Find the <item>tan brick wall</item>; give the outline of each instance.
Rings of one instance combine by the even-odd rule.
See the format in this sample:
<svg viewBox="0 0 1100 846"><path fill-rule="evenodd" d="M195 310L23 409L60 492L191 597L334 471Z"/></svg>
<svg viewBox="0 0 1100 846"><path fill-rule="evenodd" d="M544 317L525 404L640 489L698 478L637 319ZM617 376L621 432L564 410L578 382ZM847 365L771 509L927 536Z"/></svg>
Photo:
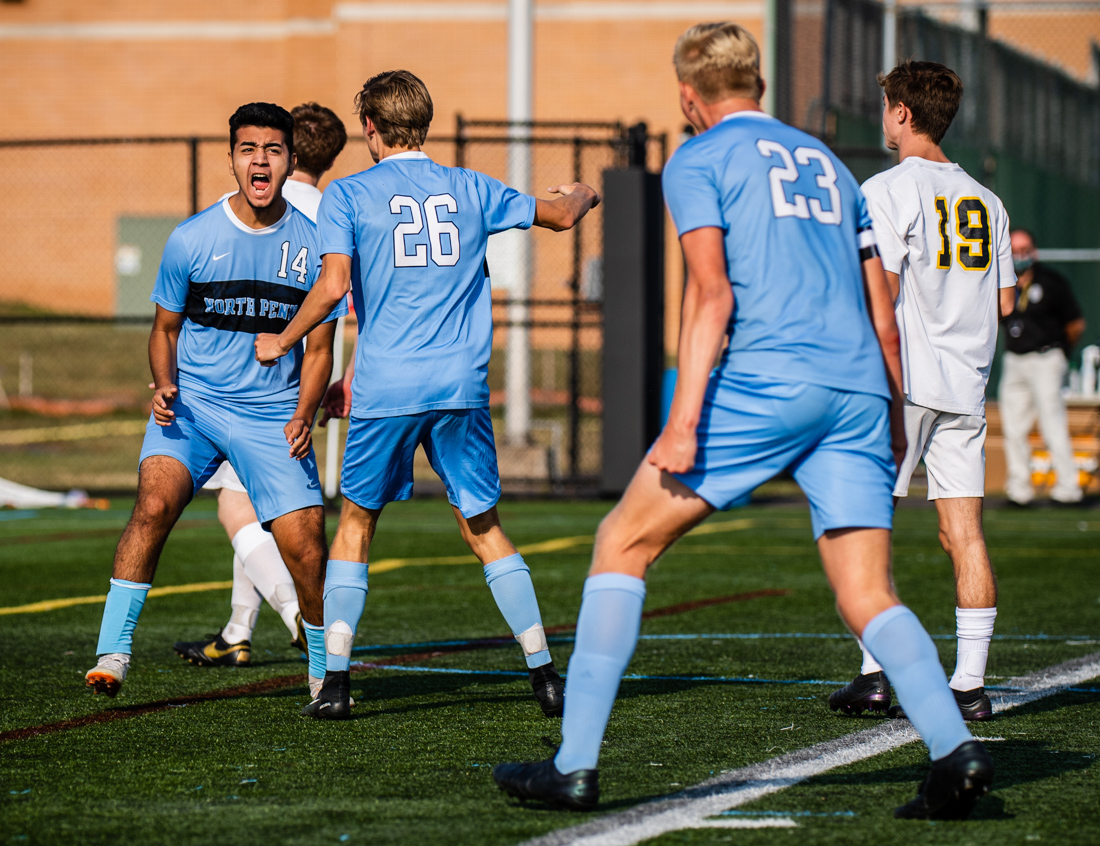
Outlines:
<svg viewBox="0 0 1100 846"><path fill-rule="evenodd" d="M29 0L0 6L0 93L5 109L0 138L38 138L224 134L228 117L240 103L264 99L288 106L314 99L335 109L355 132L352 99L365 77L387 68L406 67L423 77L432 92L436 108L435 136L452 135L456 112L472 118L502 118L506 110L506 4L466 1L338 4L332 0L240 0L232 4L203 0L172 4L150 0ZM32 153L0 152L0 174L15 201L0 206L0 223L10 246L0 297L58 309L77 302L80 310L104 314L113 312L115 227L120 214L186 214L186 153L161 147L128 157L102 151L63 147ZM682 124L671 63L672 44L705 4L686 2L585 3L545 0L537 4L535 116L547 120L645 120L654 132L668 132L673 150ZM1100 15L1029 14L1014 18L997 15L993 34L1019 40L1023 49L1056 59L1076 73L1088 73L1088 39L1100 36ZM204 150L200 199L205 205L233 186L219 152ZM676 338L683 265L672 232L668 234L668 339ZM730 11L759 38L762 34L759 0L728 3ZM446 20L352 20L348 8L370 17L437 12ZM366 165L361 151L342 156L333 175L340 176ZM560 284L560 274L544 268L537 293L547 294ZM798 57L815 62L820 45L795 44ZM499 9L486 20L458 20L472 10ZM609 10L603 19L578 20L596 7ZM558 179L539 170L537 188ZM626 8L644 12L631 21L620 14Z"/></svg>

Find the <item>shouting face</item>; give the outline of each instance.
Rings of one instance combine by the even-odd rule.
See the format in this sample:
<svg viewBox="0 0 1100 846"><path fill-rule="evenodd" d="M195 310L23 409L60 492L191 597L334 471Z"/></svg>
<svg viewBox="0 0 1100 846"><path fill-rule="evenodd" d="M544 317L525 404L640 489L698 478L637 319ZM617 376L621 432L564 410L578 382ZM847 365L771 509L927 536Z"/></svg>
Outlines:
<svg viewBox="0 0 1100 846"><path fill-rule="evenodd" d="M241 196L255 209L266 209L280 196L282 187L286 179L293 171L293 158L288 151L284 134L281 130L269 127L244 126L238 129L236 143L230 154L231 169L239 186Z"/></svg>

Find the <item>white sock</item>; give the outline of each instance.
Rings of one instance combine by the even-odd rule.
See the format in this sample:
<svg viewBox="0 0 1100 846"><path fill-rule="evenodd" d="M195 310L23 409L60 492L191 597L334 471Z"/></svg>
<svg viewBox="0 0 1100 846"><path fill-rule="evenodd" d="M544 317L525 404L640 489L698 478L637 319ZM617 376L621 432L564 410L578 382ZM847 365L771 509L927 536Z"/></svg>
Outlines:
<svg viewBox="0 0 1100 846"><path fill-rule="evenodd" d="M863 675L883 671L882 667L870 653L862 641L856 638L862 652L862 664L860 672Z"/></svg>
<svg viewBox="0 0 1100 846"><path fill-rule="evenodd" d="M235 554L233 560L233 584L231 598L232 615L229 621L222 631L222 637L228 643L233 644L251 640L257 617L263 598L245 572L240 556Z"/></svg>
<svg viewBox="0 0 1100 846"><path fill-rule="evenodd" d="M988 656L988 652L997 612L996 608L960 608L956 607L957 627L957 664L949 685L953 690L966 691L984 686L984 678Z"/></svg>
<svg viewBox="0 0 1100 846"><path fill-rule="evenodd" d="M233 548L243 563L243 571L263 597L279 615L293 638L297 637L296 616L299 612L299 605L292 578L282 558L272 535L263 530L259 522L254 522L241 528L232 539Z"/></svg>
<svg viewBox="0 0 1100 846"><path fill-rule="evenodd" d="M229 644L236 644L246 641L251 641L258 613L254 608L245 606L233 605L230 620L222 631L222 638Z"/></svg>

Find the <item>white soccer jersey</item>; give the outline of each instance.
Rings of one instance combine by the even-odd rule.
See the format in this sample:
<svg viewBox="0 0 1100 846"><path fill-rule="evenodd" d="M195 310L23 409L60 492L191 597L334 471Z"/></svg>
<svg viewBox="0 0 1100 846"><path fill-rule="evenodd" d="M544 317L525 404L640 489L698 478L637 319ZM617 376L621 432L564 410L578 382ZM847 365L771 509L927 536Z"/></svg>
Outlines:
<svg viewBox="0 0 1100 846"><path fill-rule="evenodd" d="M997 339L999 288L1014 286L1016 279L1012 262L1008 216L1000 200L957 165L909 157L897 166L871 178L863 186L884 268L900 276L900 290L895 309L900 334L904 392L911 403L933 409L971 415L984 413L985 391Z"/></svg>
<svg viewBox="0 0 1100 846"><path fill-rule="evenodd" d="M322 197L322 191L315 186L293 179L288 178L284 184L281 192L283 197L311 220L316 222L319 205Z"/></svg>

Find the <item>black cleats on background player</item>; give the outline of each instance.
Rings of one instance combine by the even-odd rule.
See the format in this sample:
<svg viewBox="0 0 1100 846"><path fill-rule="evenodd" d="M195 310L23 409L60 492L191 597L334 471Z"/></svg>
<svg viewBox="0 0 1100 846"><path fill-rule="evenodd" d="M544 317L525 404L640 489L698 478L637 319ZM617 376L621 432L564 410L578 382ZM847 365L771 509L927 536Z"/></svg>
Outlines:
<svg viewBox="0 0 1100 846"><path fill-rule="evenodd" d="M319 719L347 719L351 718L350 671L327 671L317 697L302 709L301 714Z"/></svg>
<svg viewBox="0 0 1100 846"><path fill-rule="evenodd" d="M228 644L220 633L207 635L207 640L188 642L177 642L172 649L190 663L200 666L248 666L250 662L250 641L246 640L235 644Z"/></svg>
<svg viewBox="0 0 1100 846"><path fill-rule="evenodd" d="M564 710L564 683L554 666L553 661L546 664L529 670L530 682L536 699L539 703L546 717L562 717Z"/></svg>
<svg viewBox="0 0 1100 846"><path fill-rule="evenodd" d="M581 811L595 810L599 796L598 773L596 769L579 770L568 774L558 773L552 757L541 762L507 763L495 766L492 771L493 777L500 789L509 795L524 800L528 799L541 801L555 807Z"/></svg>
<svg viewBox="0 0 1100 846"><path fill-rule="evenodd" d="M831 693L828 698L828 706L832 711L850 715L861 715L865 710L882 715L889 709L891 700L889 683L884 673L880 671L867 674L860 674L850 683L842 688Z"/></svg>
<svg viewBox="0 0 1100 846"><path fill-rule="evenodd" d="M922 784L917 797L908 803L896 809L895 817L904 819L963 820L967 818L977 801L989 792L993 777L993 762L982 744L975 739L962 744L949 755L932 763L932 767Z"/></svg>
<svg viewBox="0 0 1100 846"><path fill-rule="evenodd" d="M983 687L979 687L968 691L961 691L951 690L964 720L969 721L987 721L993 719L993 712L991 702Z"/></svg>
<svg viewBox="0 0 1100 846"><path fill-rule="evenodd" d="M968 691L958 691L951 689L964 721L988 721L993 719L993 712L990 699L984 692L984 686ZM893 705L888 709L887 716L893 719L908 719L904 711L900 705Z"/></svg>

